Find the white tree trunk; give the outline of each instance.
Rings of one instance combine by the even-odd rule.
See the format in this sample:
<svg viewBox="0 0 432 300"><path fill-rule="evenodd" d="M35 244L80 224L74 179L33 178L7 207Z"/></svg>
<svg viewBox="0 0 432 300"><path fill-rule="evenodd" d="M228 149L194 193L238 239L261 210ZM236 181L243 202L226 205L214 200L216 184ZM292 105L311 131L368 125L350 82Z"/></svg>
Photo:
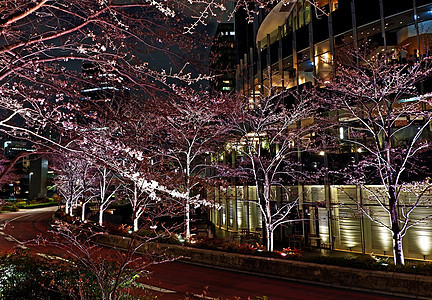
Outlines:
<svg viewBox="0 0 432 300"><path fill-rule="evenodd" d="M402 236L399 234L393 234L393 249L394 263L395 265L402 264L403 266L404 262L404 257L402 245Z"/></svg>
<svg viewBox="0 0 432 300"><path fill-rule="evenodd" d="M68 215L69 213L69 208L68 201L65 201L65 214Z"/></svg>
<svg viewBox="0 0 432 300"><path fill-rule="evenodd" d="M86 204L87 203L83 202L82 206L82 210L81 219L83 223L85 220L85 208Z"/></svg>
<svg viewBox="0 0 432 300"><path fill-rule="evenodd" d="M73 216L73 205L71 202L70 206L69 215L72 216Z"/></svg>
<svg viewBox="0 0 432 300"><path fill-rule="evenodd" d="M139 228L138 227L138 223L139 217L135 217L133 221L133 231L136 232L137 232Z"/></svg>
<svg viewBox="0 0 432 300"><path fill-rule="evenodd" d="M99 209L99 223L98 221L99 226L102 226L103 224L103 215L104 211L103 209Z"/></svg>
<svg viewBox="0 0 432 300"><path fill-rule="evenodd" d="M189 241L191 236L190 223L190 208L189 199L190 198L186 199L185 210L185 230L186 240Z"/></svg>
<svg viewBox="0 0 432 300"><path fill-rule="evenodd" d="M266 230L267 238L266 236L267 244L267 249L269 252L273 252L274 248L274 230L267 227Z"/></svg>
<svg viewBox="0 0 432 300"><path fill-rule="evenodd" d="M186 227L185 231L186 237L186 241L189 241L191 236L190 223L190 202L189 200L191 195L190 180L191 171L191 167L190 148L189 151L186 156L186 172L187 178L186 185L187 197L185 200L185 227Z"/></svg>

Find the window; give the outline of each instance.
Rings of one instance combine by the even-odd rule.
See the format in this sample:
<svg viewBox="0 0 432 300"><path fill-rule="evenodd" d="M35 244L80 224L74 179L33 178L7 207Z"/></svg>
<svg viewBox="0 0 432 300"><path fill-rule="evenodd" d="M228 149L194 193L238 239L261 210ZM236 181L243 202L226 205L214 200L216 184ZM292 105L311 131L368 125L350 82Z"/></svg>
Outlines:
<svg viewBox="0 0 432 300"><path fill-rule="evenodd" d="M332 0L331 3L331 10L332 12L338 9L338 0Z"/></svg>

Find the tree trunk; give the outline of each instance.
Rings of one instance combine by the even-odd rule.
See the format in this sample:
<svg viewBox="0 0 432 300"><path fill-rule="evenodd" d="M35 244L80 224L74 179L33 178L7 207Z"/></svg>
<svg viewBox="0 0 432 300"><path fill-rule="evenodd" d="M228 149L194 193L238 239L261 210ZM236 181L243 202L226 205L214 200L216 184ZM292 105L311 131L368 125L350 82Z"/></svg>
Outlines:
<svg viewBox="0 0 432 300"><path fill-rule="evenodd" d="M102 226L103 224L103 212L105 212L101 209L99 209L99 226Z"/></svg>
<svg viewBox="0 0 432 300"><path fill-rule="evenodd" d="M397 205L396 190L391 186L389 190L390 215L391 229L392 233L393 245L393 249L394 261L395 265L404 265L404 256L402 246L402 237L399 223L399 219Z"/></svg>
<svg viewBox="0 0 432 300"><path fill-rule="evenodd" d="M273 221L271 207L271 196L270 191L271 187L271 183L269 179L269 175L266 171L264 174L264 180L263 193L262 197L264 202L263 204L265 208L265 212L266 216L265 217L266 221L264 222L266 227L266 231L267 249L269 252L273 252L274 248L274 239L273 234L274 230L273 225Z"/></svg>
<svg viewBox="0 0 432 300"><path fill-rule="evenodd" d="M81 217L83 223L85 220L85 208L86 204L87 203L83 202L82 207L82 212Z"/></svg>
<svg viewBox="0 0 432 300"><path fill-rule="evenodd" d="M266 230L267 236L266 238L267 242L267 249L269 252L273 252L274 248L274 230L272 229L267 228Z"/></svg>
<svg viewBox="0 0 432 300"><path fill-rule="evenodd" d="M70 216L73 216L73 203L71 200L70 203L68 207L69 207L68 211Z"/></svg>
<svg viewBox="0 0 432 300"><path fill-rule="evenodd" d="M191 171L191 167L190 148L188 154L187 152L186 161L186 187L187 197L185 201L185 229L186 241L189 241L191 236L190 223L190 204L189 197L191 196L190 179Z"/></svg>
<svg viewBox="0 0 432 300"><path fill-rule="evenodd" d="M135 216L133 222L133 231L136 232L137 232L139 228L138 227L138 223L139 217Z"/></svg>
<svg viewBox="0 0 432 300"><path fill-rule="evenodd" d="M191 236L190 223L190 207L189 200L187 197L185 207L185 230L186 240L189 241Z"/></svg>
<svg viewBox="0 0 432 300"><path fill-rule="evenodd" d="M394 264L397 265L403 265L404 263L404 256L402 246L402 238L400 233L393 233L393 246Z"/></svg>
<svg viewBox="0 0 432 300"><path fill-rule="evenodd" d="M68 215L69 213L69 208L68 201L65 201L65 214Z"/></svg>

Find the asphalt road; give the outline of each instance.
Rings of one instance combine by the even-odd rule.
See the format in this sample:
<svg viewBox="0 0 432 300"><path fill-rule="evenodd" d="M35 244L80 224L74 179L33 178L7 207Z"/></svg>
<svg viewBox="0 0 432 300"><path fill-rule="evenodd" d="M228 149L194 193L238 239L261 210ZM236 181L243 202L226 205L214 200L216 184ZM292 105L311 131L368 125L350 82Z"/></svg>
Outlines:
<svg viewBox="0 0 432 300"><path fill-rule="evenodd" d="M360 292L310 284L299 283L232 272L177 262L172 262L151 266L151 275L150 279L140 278L141 286L160 299L197 299L267 299L271 300L284 299L369 299L373 300L384 299L406 299ZM0 214L0 251L14 251L18 247L22 247L24 242L34 239L37 235L49 236L49 221L53 212L57 207L51 208L37 209L12 213ZM30 247L35 251L46 253L52 253L54 249L40 245Z"/></svg>

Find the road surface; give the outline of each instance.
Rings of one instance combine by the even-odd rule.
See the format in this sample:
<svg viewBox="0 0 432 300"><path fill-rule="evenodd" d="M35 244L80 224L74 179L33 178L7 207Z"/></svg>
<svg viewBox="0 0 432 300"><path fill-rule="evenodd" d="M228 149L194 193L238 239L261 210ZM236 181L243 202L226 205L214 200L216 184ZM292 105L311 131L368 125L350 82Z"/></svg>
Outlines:
<svg viewBox="0 0 432 300"><path fill-rule="evenodd" d="M171 262L150 267L152 272L150 279L140 278L140 285L161 299L196 299L201 295L202 299L250 299L267 299L271 300L288 299L351 299L361 300L396 299L406 299L360 292L333 288L319 285L299 283L232 272L177 262ZM23 247L23 243L34 238L39 235L48 236L49 224L52 214L56 207L52 208L37 209L12 213L0 214L0 251L13 251L18 247ZM31 247L34 251L50 253L54 250L43 246Z"/></svg>

